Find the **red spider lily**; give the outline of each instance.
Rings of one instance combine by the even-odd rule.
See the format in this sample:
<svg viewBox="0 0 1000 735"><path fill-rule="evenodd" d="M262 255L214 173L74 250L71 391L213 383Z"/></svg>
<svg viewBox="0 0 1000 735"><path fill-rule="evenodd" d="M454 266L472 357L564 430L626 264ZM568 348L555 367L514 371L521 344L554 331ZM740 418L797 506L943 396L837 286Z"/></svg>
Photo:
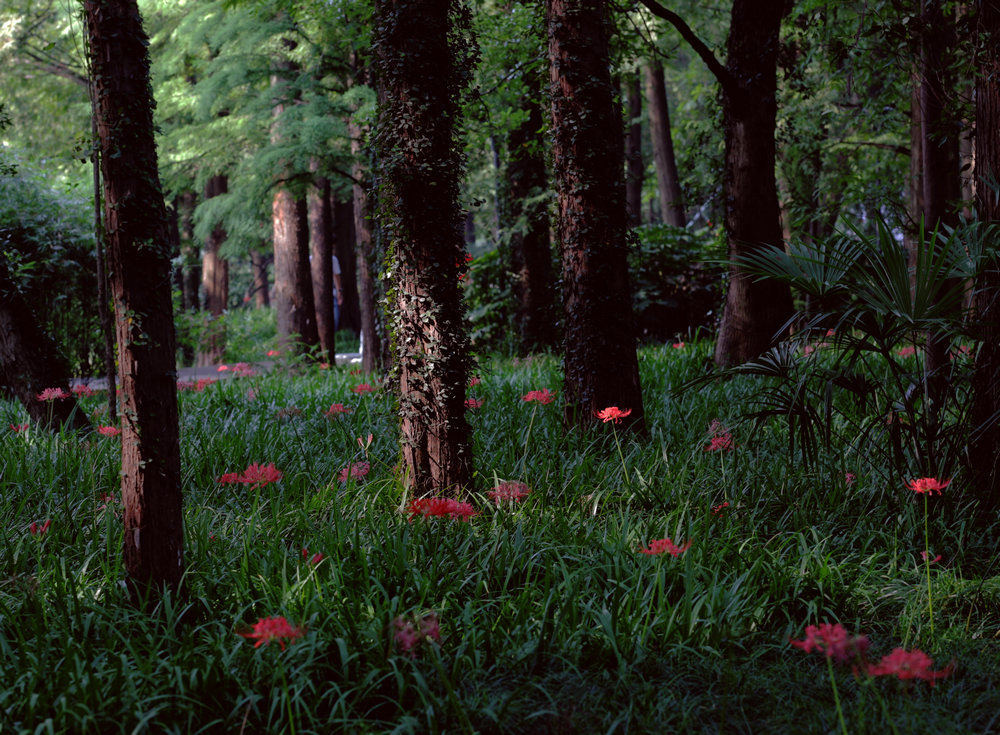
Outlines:
<svg viewBox="0 0 1000 735"><path fill-rule="evenodd" d="M480 384L481 380L478 376L474 376L469 379L468 385L469 387L473 387Z"/></svg>
<svg viewBox="0 0 1000 735"><path fill-rule="evenodd" d="M682 349L684 348L686 343L682 341L683 342L672 343L672 348L677 349Z"/></svg>
<svg viewBox="0 0 1000 735"><path fill-rule="evenodd" d="M46 388L37 395L37 400L47 402L57 400L65 399L70 397L70 394L61 388Z"/></svg>
<svg viewBox="0 0 1000 735"><path fill-rule="evenodd" d="M733 448L733 441L730 434L725 434L720 436L712 437L708 445L703 450L707 452L716 451L731 451Z"/></svg>
<svg viewBox="0 0 1000 735"><path fill-rule="evenodd" d="M355 462L340 471L339 478L340 482L346 483L349 478L360 479L367 475L370 470L370 463L366 462Z"/></svg>
<svg viewBox="0 0 1000 735"><path fill-rule="evenodd" d="M272 349L267 351L266 355L269 357L276 357L281 355L283 353L279 350L275 349Z"/></svg>
<svg viewBox="0 0 1000 735"><path fill-rule="evenodd" d="M348 414L352 412L352 409L341 403L333 403L330 407L324 414L326 417L331 418L339 414Z"/></svg>
<svg viewBox="0 0 1000 735"><path fill-rule="evenodd" d="M73 386L72 390L74 394L78 397L87 397L96 395L96 392L90 388L86 385L81 383Z"/></svg>
<svg viewBox="0 0 1000 735"><path fill-rule="evenodd" d="M940 481L935 478L925 478L913 479L907 483L906 488L921 494L934 494L935 492L940 495L942 490L950 484L951 479Z"/></svg>
<svg viewBox="0 0 1000 735"><path fill-rule="evenodd" d="M374 388L370 384L362 383L352 388L352 391L358 394L369 393L374 391Z"/></svg>
<svg viewBox="0 0 1000 735"><path fill-rule="evenodd" d="M304 630L293 626L282 616L260 618L251 632L239 634L245 638L257 640L255 648L273 642L278 642L283 651L285 647L285 639L292 640L299 638L304 634Z"/></svg>
<svg viewBox="0 0 1000 735"><path fill-rule="evenodd" d="M217 372L223 372L228 371L230 370L229 366L225 364L222 364L217 367Z"/></svg>
<svg viewBox="0 0 1000 735"><path fill-rule="evenodd" d="M183 380L177 381L177 387L178 391L184 391L191 390L195 392L202 392L207 387L217 382L217 379L202 378L195 381Z"/></svg>
<svg viewBox="0 0 1000 735"><path fill-rule="evenodd" d="M407 509L410 514L410 520L417 516L426 517L453 517L466 521L477 514L473 507L469 503L456 501L448 498L432 497L428 498L414 498Z"/></svg>
<svg viewBox="0 0 1000 735"><path fill-rule="evenodd" d="M27 431L29 427L29 423L25 423L23 424L9 424L10 430L16 433Z"/></svg>
<svg viewBox="0 0 1000 735"><path fill-rule="evenodd" d="M357 437L357 442L362 449L366 451L369 448L373 441L373 433L368 433L366 440L361 437Z"/></svg>
<svg viewBox="0 0 1000 735"><path fill-rule="evenodd" d="M47 519L40 527L36 522L32 522L29 526L29 532L33 535L43 535L47 532L49 528L51 523L51 519Z"/></svg>
<svg viewBox="0 0 1000 735"><path fill-rule="evenodd" d="M276 469L275 465L271 463L264 465L257 463L253 463L242 473L227 473L219 477L217 481L221 484L243 483L249 485L254 488L258 488L281 479L283 475L281 471Z"/></svg>
<svg viewBox="0 0 1000 735"><path fill-rule="evenodd" d="M901 680L920 679L928 681L931 686L936 685L936 680L949 676L954 671L954 663L951 663L943 669L938 671L931 670L933 662L928 655L918 649L908 652L902 648L895 648L892 653L885 656L876 664L868 664L865 671L872 676L895 676Z"/></svg>
<svg viewBox="0 0 1000 735"><path fill-rule="evenodd" d="M845 485L848 486L852 485L856 479L856 475L851 472L846 472L844 477Z"/></svg>
<svg viewBox="0 0 1000 735"><path fill-rule="evenodd" d="M594 416L600 419L605 423L612 421L617 424L621 423L621 419L630 415L633 409L622 410L615 406L611 406L600 411L594 412Z"/></svg>
<svg viewBox="0 0 1000 735"><path fill-rule="evenodd" d="M689 539L683 546L678 546L668 538L659 539L651 541L648 547L640 547L638 552L649 555L656 555L668 553L674 557L677 557L691 547L692 543Z"/></svg>
<svg viewBox="0 0 1000 735"><path fill-rule="evenodd" d="M233 374L238 377L251 377L257 374L250 363L241 362L236 364L232 369Z"/></svg>
<svg viewBox="0 0 1000 735"><path fill-rule="evenodd" d="M97 428L97 432L105 436L112 437L120 435L122 433L120 428L113 426L106 425L102 425Z"/></svg>
<svg viewBox="0 0 1000 735"><path fill-rule="evenodd" d="M823 623L818 626L812 625L806 626L806 636L802 641L790 640L790 644L808 653L815 650L822 653L840 663L844 663L852 659L863 658L868 648L869 643L866 636L850 636L847 630L840 624Z"/></svg>
<svg viewBox="0 0 1000 735"><path fill-rule="evenodd" d="M536 390L530 391L521 398L525 402L535 402L543 404L549 404L555 399L555 395L546 388L541 390Z"/></svg>
<svg viewBox="0 0 1000 735"><path fill-rule="evenodd" d="M470 410L479 409L483 404L483 399L470 398L465 400L465 407Z"/></svg>
<svg viewBox="0 0 1000 735"><path fill-rule="evenodd" d="M310 559L309 554L308 548L302 548L302 556L303 560L308 559L309 564L315 565L322 561L325 557L325 555L319 552L315 553Z"/></svg>
<svg viewBox="0 0 1000 735"><path fill-rule="evenodd" d="M730 505L728 502L724 502L711 508L712 515L721 516L724 509Z"/></svg>
<svg viewBox="0 0 1000 735"><path fill-rule="evenodd" d="M411 658L415 657L416 652L423 641L428 640L439 642L441 637L439 623L436 613L431 612L415 623L402 617L398 617L392 622L396 631L393 637L402 652Z"/></svg>
<svg viewBox="0 0 1000 735"><path fill-rule="evenodd" d="M526 484L522 482L512 481L506 481L501 483L486 494L493 499L495 503L499 504L504 500L521 501L531 493L531 488Z"/></svg>
<svg viewBox="0 0 1000 735"><path fill-rule="evenodd" d="M930 553L926 550L921 552L921 559L925 561L929 561L931 563L936 563L942 559L942 555L939 554L929 559Z"/></svg>
<svg viewBox="0 0 1000 735"><path fill-rule="evenodd" d="M912 346L908 346L902 348L897 351L898 356L902 358L913 356L916 352L916 348Z"/></svg>

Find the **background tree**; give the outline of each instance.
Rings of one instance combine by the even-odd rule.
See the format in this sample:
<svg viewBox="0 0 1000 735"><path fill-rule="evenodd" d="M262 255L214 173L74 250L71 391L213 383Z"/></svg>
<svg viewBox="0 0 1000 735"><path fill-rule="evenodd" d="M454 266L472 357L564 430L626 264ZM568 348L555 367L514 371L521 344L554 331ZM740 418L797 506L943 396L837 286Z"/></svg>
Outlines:
<svg viewBox="0 0 1000 735"><path fill-rule="evenodd" d="M671 132L669 109L666 91L663 66L659 59L653 59L644 65L644 73L649 115L649 121L654 157L654 165L657 177L660 206L664 222L676 227L684 227L687 223Z"/></svg>
<svg viewBox="0 0 1000 735"><path fill-rule="evenodd" d="M165 589L178 590L183 572L183 534L181 504L179 431L176 392L175 348L170 287L170 258L166 210L159 182L153 124L147 41L135 0L84 0L86 31L96 100L105 200L105 216L109 253L111 295L115 309L120 381L122 386L122 496L124 507L124 559L130 590L136 599L148 599Z"/></svg>
<svg viewBox="0 0 1000 735"><path fill-rule="evenodd" d="M377 0L375 4L375 48L379 113L376 140L381 178L379 189L381 223L389 243L392 290L390 296L397 394L400 414L404 478L415 495L462 492L472 485L470 429L465 413L465 390L469 375L470 359L462 315L459 277L464 267L464 244L457 189L463 161L458 147L459 96L468 80L473 58L467 10L458 2L441 3L436 0Z"/></svg>
<svg viewBox="0 0 1000 735"><path fill-rule="evenodd" d="M634 337L627 263L623 120L616 101L609 69L609 29L608 6L600 0L548 0L546 7L551 81L553 158L558 206L558 232L562 265L565 347L563 365L566 421L580 426L595 422L595 413L613 405L630 412L627 425L637 431L646 429Z"/></svg>

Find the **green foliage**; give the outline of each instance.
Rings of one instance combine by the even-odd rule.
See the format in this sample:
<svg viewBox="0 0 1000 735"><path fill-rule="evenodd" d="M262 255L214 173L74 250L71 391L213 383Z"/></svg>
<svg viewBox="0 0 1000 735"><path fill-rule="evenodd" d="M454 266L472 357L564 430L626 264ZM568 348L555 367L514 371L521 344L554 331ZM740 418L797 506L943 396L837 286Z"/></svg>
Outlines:
<svg viewBox="0 0 1000 735"><path fill-rule="evenodd" d="M518 336L511 326L515 307L508 268L500 250L492 250L471 261L464 279L465 286L463 294L473 349L486 353L516 354L518 350Z"/></svg>
<svg viewBox="0 0 1000 735"><path fill-rule="evenodd" d="M96 284L93 235L88 220L89 203L76 197L58 193L44 184L31 173L23 171L13 176L0 175L0 248L13 280L34 311L40 323L69 360L71 368L79 374L89 374L91 368L99 363L98 348L100 337L96 300Z"/></svg>

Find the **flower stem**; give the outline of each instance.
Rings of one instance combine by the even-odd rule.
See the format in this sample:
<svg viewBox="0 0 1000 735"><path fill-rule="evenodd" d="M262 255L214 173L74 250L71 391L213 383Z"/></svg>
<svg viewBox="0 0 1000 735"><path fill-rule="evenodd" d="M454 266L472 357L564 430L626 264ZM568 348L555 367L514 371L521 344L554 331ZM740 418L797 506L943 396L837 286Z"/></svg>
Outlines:
<svg viewBox="0 0 1000 735"><path fill-rule="evenodd" d="M838 688L835 679L832 660L830 656L826 656L828 671L833 693L836 708L839 721L843 735L848 735L848 732L839 696Z"/></svg>
<svg viewBox="0 0 1000 735"><path fill-rule="evenodd" d="M613 434L620 459L622 463L625 480L627 485L631 487L631 484L627 467L616 431L613 425L612 426Z"/></svg>
<svg viewBox="0 0 1000 735"><path fill-rule="evenodd" d="M928 606L931 636L934 636L934 618L932 600L932 589L931 584L930 561L929 532L928 527L928 493L924 493L924 528L925 544L924 557L928 591Z"/></svg>

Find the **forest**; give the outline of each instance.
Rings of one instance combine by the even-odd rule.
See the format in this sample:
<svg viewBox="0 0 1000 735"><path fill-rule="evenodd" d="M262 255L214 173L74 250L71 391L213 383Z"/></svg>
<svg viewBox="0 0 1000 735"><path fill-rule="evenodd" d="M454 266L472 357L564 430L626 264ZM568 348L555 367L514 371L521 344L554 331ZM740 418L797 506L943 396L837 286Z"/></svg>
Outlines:
<svg viewBox="0 0 1000 735"><path fill-rule="evenodd" d="M1000 730L1000 553L1000 0L4 0L0 27L0 733L296 733L995 732Z"/></svg>

